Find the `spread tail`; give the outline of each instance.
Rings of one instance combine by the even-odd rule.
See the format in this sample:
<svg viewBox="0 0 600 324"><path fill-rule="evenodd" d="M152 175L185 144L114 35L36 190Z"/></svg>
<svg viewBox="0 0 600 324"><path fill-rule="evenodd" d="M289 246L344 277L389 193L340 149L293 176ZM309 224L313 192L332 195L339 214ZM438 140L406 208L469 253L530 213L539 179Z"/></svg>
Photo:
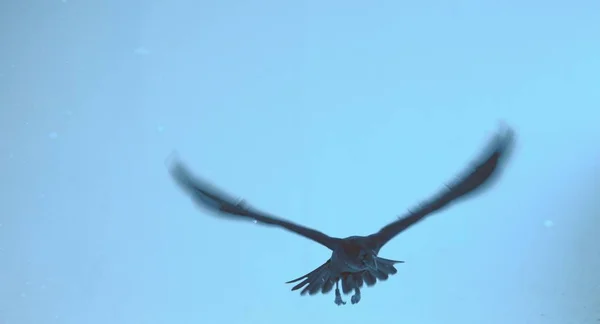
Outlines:
<svg viewBox="0 0 600 324"><path fill-rule="evenodd" d="M388 279L390 275L393 275L397 273L397 270L394 265L398 263L405 263L402 261L392 260L379 257L376 258L377 266L377 270L371 269L366 270L360 273L354 274L354 281L359 288L362 287L363 283L368 286L372 286L376 284L377 280L384 281Z"/></svg>
<svg viewBox="0 0 600 324"><path fill-rule="evenodd" d="M398 263L404 263L404 261L402 261L387 259L379 257L375 258L379 268L379 269L388 274L388 275L392 275L397 273L397 270L394 265Z"/></svg>
<svg viewBox="0 0 600 324"><path fill-rule="evenodd" d="M329 269L330 259L323 264L317 268L310 272L300 277L290 281L286 282L288 284L297 282L303 280L298 284L294 286L291 290L294 291L304 287L305 288L301 291L301 295L309 294L310 295L314 295L321 291L324 294L331 291L335 283L334 278L331 278Z"/></svg>
<svg viewBox="0 0 600 324"><path fill-rule="evenodd" d="M362 287L364 283L368 286L373 286L378 280L383 281L388 279L390 275L396 274L397 270L394 265L398 263L404 263L404 261L393 260L377 257L376 262L378 267L377 270L370 269L360 272L343 274L341 278L333 277L332 279L329 269L330 259L314 270L300 277L287 282L285 284L300 282L291 289L293 291L303 288L300 295L310 294L308 295L314 295L320 292L325 294L331 291L338 279L342 279L342 290L345 295L353 289Z"/></svg>

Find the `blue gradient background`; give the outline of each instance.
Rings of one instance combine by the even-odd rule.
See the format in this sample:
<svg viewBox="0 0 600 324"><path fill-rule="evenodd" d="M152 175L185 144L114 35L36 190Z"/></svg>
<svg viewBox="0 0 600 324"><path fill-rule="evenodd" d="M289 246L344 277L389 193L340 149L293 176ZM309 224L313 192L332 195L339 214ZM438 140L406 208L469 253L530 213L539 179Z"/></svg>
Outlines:
<svg viewBox="0 0 600 324"><path fill-rule="evenodd" d="M583 1L301 1L39 1L4 0L0 5L0 173L0 324L268 323L490 323L593 323L600 317L600 254L597 243L598 209L600 94L600 1ZM485 194L440 213L393 240L381 256L406 261L396 276L363 292L363 300L356 306L335 307L332 295L303 298L282 283L318 267L330 255L323 247L280 230L217 219L196 208L171 180L163 162L174 149L191 169L255 206L337 236L371 233L440 189L479 154L503 119L518 131L518 147L502 179Z"/></svg>

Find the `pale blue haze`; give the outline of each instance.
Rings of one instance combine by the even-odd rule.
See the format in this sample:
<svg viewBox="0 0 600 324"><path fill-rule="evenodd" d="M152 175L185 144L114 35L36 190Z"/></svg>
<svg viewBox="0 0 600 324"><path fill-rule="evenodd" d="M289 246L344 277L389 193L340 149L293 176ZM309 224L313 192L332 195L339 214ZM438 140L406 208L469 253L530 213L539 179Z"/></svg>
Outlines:
<svg viewBox="0 0 600 324"><path fill-rule="evenodd" d="M0 324L298 324L343 323L487 324L594 323L600 316L600 255L597 237L600 179L600 2L592 0L556 1L231 1L4 0L0 5L0 198ZM518 132L518 147L501 180L486 193L440 213L400 236L382 251L382 257L407 261L391 279L363 291L361 304L335 307L332 296L301 297L283 283L318 267L330 254L321 246L280 230L218 219L195 207L168 176L164 161L174 149L192 170L257 207L336 236L371 233L437 191L479 155L503 119Z"/></svg>

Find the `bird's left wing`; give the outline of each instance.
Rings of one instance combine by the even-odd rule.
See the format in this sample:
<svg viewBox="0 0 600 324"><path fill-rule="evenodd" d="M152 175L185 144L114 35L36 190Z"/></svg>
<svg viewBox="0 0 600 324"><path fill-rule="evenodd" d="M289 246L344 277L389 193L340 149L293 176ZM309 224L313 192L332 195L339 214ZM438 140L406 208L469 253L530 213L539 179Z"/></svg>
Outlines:
<svg viewBox="0 0 600 324"><path fill-rule="evenodd" d="M184 165L178 161L173 161L169 167L172 176L179 186L191 196L195 202L207 209L225 216L229 216L233 218L244 218L255 221L261 224L276 226L283 228L312 240L323 245L332 250L336 247L340 239L331 237L321 232L268 214L255 209L247 205L243 200L235 199L206 182L197 177L193 176L189 170Z"/></svg>
<svg viewBox="0 0 600 324"><path fill-rule="evenodd" d="M441 192L428 201L422 204L415 210L384 227L379 232L368 236L379 249L382 247L394 237L408 228L422 220L427 216L447 206L453 202L466 197L474 193L479 192L485 187L489 185L502 168L505 161L512 150L514 142L514 131L506 126L502 131L495 136L484 156L478 161L453 183L449 185Z"/></svg>

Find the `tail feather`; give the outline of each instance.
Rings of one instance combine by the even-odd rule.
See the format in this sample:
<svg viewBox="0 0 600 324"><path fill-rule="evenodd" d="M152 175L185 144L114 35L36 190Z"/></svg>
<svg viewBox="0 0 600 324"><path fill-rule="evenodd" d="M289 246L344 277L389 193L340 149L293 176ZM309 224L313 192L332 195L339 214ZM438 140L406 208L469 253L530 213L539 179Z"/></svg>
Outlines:
<svg viewBox="0 0 600 324"><path fill-rule="evenodd" d="M301 282L292 288L292 290L296 290L301 288L315 281L315 279L319 278L326 269L327 268L319 268L315 270L317 271L311 272L311 274Z"/></svg>
<svg viewBox="0 0 600 324"><path fill-rule="evenodd" d="M312 272L311 273L309 276L299 283L292 288L292 291L299 289L307 285L308 285L315 280L315 278L319 277L324 270L325 269L320 269L316 269L316 271Z"/></svg>
<svg viewBox="0 0 600 324"><path fill-rule="evenodd" d="M324 269L324 270L320 272L319 276L317 277L313 280L309 284L304 290L301 294L301 295L307 291L309 295L314 295L323 290L324 284L329 281L330 277L330 273L328 269Z"/></svg>
<svg viewBox="0 0 600 324"><path fill-rule="evenodd" d="M355 287L355 283L353 274L343 275L341 282L342 280L342 292L345 294L347 294L351 292Z"/></svg>
<svg viewBox="0 0 600 324"><path fill-rule="evenodd" d="M329 272L327 268L323 268L313 276L309 276L305 281L307 281L308 285L301 291L301 295L304 295L308 293L309 295L313 295L317 293L322 288L323 284L325 281L325 277L329 278Z"/></svg>
<svg viewBox="0 0 600 324"><path fill-rule="evenodd" d="M330 259L323 264L317 268L310 272L302 276L292 280L286 282L286 284L293 283L301 280L306 278L312 274L316 272L322 268L328 266L329 262L330 264Z"/></svg>
<svg viewBox="0 0 600 324"><path fill-rule="evenodd" d="M329 293L332 290L335 283L330 277L323 285L322 289L322 293L325 294Z"/></svg>
<svg viewBox="0 0 600 324"><path fill-rule="evenodd" d="M298 284L291 288L293 289L290 290L294 291L299 289L303 287L308 284L308 280L305 280Z"/></svg>
<svg viewBox="0 0 600 324"><path fill-rule="evenodd" d="M375 285L377 281L384 281L388 279L390 275L393 275L397 273L397 270L394 265L398 263L404 263L404 261L393 260L377 257L376 259L378 270L366 270L356 275L359 279L355 278L357 287L362 286L363 281L368 287Z"/></svg>
<svg viewBox="0 0 600 324"><path fill-rule="evenodd" d="M327 289L332 290L329 286L330 279L329 273L329 269L330 259L323 264L317 268L310 272L300 277L287 282L287 284L302 281L290 289L294 291L304 287L305 288L301 291L301 295L308 293L312 296L320 291L324 291ZM332 288L333 284L332 282L331 286Z"/></svg>
<svg viewBox="0 0 600 324"><path fill-rule="evenodd" d="M375 285L376 281L377 281L375 276L368 271L364 271L363 274L363 278L366 285L370 287L371 286Z"/></svg>
<svg viewBox="0 0 600 324"><path fill-rule="evenodd" d="M397 269L394 266L394 264L399 263L404 263L404 261L399 261L393 260L377 257L376 262L377 260L378 267L380 271L386 275L392 275L397 273Z"/></svg>
<svg viewBox="0 0 600 324"><path fill-rule="evenodd" d="M377 262L382 263L386 263L392 265L398 263L404 263L404 261L393 260L379 257L377 257Z"/></svg>
<svg viewBox="0 0 600 324"><path fill-rule="evenodd" d="M361 273L356 273L353 275L355 283L357 288L362 288L363 284L363 274Z"/></svg>
<svg viewBox="0 0 600 324"><path fill-rule="evenodd" d="M298 289L307 284L313 281L314 281L314 279L322 274L322 272L326 270L327 269L323 267L319 267L307 275L306 278L294 287L293 286L292 290Z"/></svg>
<svg viewBox="0 0 600 324"><path fill-rule="evenodd" d="M332 290L337 280L341 279L341 289L344 294L349 294L354 288L360 288L364 285L369 286L375 285L378 280L383 281L388 279L390 275L396 274L397 270L394 265L398 263L404 263L404 261L393 260L377 257L376 261L379 270L367 270L355 273L346 273L341 277L332 278L329 267L330 265L330 259L317 268L302 276L286 282L286 284L297 283L291 290L294 291L301 289L300 295L310 294L308 295L314 295L320 292L326 294Z"/></svg>
<svg viewBox="0 0 600 324"><path fill-rule="evenodd" d="M368 270L371 274L375 276L379 281L384 281L388 279L389 275L385 273L380 269L376 270Z"/></svg>

